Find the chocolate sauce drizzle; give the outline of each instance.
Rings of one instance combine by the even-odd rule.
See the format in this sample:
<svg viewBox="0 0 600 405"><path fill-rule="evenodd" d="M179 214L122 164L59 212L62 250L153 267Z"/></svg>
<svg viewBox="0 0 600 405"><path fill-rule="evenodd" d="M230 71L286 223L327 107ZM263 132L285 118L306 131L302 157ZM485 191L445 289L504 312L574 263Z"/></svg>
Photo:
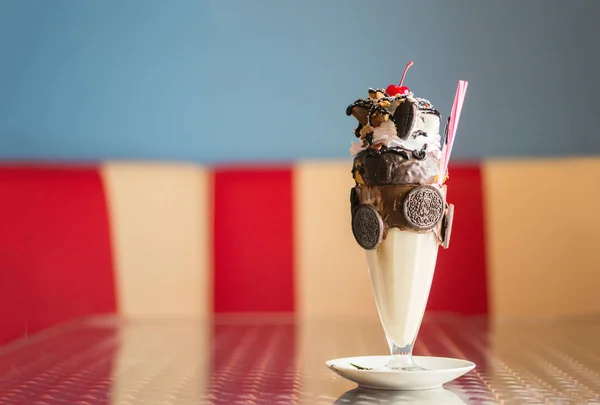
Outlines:
<svg viewBox="0 0 600 405"><path fill-rule="evenodd" d="M418 160L424 160L427 156L427 144L424 144L421 149L422 150L413 150L412 153L413 157Z"/></svg>
<svg viewBox="0 0 600 405"><path fill-rule="evenodd" d="M415 98L417 106L417 108L426 114L433 114L439 116L440 116L440 112L434 108L432 104L428 100L421 98Z"/></svg>
<svg viewBox="0 0 600 405"><path fill-rule="evenodd" d="M448 117L447 123L445 127L444 134L443 144L444 146L448 144L448 129L450 121L450 117Z"/></svg>
<svg viewBox="0 0 600 405"><path fill-rule="evenodd" d="M387 101L391 103L398 100L402 99L407 98L407 95L394 96L390 96L382 89L374 90L369 88L369 93L378 91L383 93L385 96L377 100L369 99L359 99L354 102L347 107L346 111L346 115L348 116L352 115L352 111L354 107L359 107L367 109L371 113L378 111L384 114L390 114L390 112L385 108L378 105L377 101Z"/></svg>
<svg viewBox="0 0 600 405"><path fill-rule="evenodd" d="M420 150L413 150L401 147L389 147L382 146L379 150L375 150L370 148L365 150L369 155L374 156L378 156L384 153L391 153L399 155L405 159L409 161L411 154L414 159L421 160L426 159L427 155L427 144L424 144Z"/></svg>
<svg viewBox="0 0 600 405"><path fill-rule="evenodd" d="M420 136L424 136L426 137L428 136L426 132L421 130L415 130L411 135L412 138L415 139Z"/></svg>
<svg viewBox="0 0 600 405"><path fill-rule="evenodd" d="M379 106L375 100L371 99L358 99L346 108L346 115L348 116L352 115L352 109L355 107L361 107L370 111L374 107L383 112L390 113L384 108ZM434 108L432 104L428 100L421 98L415 98L415 103L418 109L427 114L432 114L440 116L440 112ZM377 92L381 92L384 96L376 101L386 100L391 103L409 97L405 94L393 96L389 96L383 89L369 89L369 94L374 94Z"/></svg>
<svg viewBox="0 0 600 405"><path fill-rule="evenodd" d="M360 138L360 131L362 130L363 126L363 125L359 123L357 127L355 129L354 133L355 137Z"/></svg>
<svg viewBox="0 0 600 405"><path fill-rule="evenodd" d="M373 100L369 100L359 99L347 107L346 111L346 115L348 116L352 115L352 111L354 107L359 107L364 108L368 110L370 110L373 104Z"/></svg>
<svg viewBox="0 0 600 405"><path fill-rule="evenodd" d="M352 212L359 204L359 200L356 189L354 186L351 190L350 198L351 210ZM353 176L354 174L354 168L352 172Z"/></svg>

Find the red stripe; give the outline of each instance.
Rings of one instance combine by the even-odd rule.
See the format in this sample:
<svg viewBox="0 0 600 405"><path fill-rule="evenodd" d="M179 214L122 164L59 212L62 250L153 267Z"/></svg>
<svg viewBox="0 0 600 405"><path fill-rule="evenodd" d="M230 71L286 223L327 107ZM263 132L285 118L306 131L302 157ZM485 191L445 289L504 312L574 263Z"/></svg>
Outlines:
<svg viewBox="0 0 600 405"><path fill-rule="evenodd" d="M454 165L449 168L450 177L447 182L448 190L447 201L455 205L454 219L450 245L449 249L440 248L437 265L427 310L456 312L464 314L486 314L488 310L486 274L484 216L482 182L481 171L479 165L468 165Z"/></svg>
<svg viewBox="0 0 600 405"><path fill-rule="evenodd" d="M109 233L109 225L101 179L96 169L87 168L1 167L0 172L0 276L0 306L1 310L0 327L4 324L9 325L6 333L0 333L0 343L25 334L38 331L48 326L72 318L97 313L114 312L116 308Z"/></svg>
<svg viewBox="0 0 600 405"><path fill-rule="evenodd" d="M245 312L294 311L293 261L293 219L292 170L288 168L279 169L259 168L216 169L214 178L214 312Z"/></svg>

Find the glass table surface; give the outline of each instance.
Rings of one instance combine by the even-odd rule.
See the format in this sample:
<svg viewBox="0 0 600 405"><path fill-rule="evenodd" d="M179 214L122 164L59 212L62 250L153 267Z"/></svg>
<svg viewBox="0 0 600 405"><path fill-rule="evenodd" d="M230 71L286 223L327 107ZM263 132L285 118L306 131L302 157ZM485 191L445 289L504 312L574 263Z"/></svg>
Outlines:
<svg viewBox="0 0 600 405"><path fill-rule="evenodd" d="M437 390L402 392L367 390L341 378L325 367L326 360L342 357L386 354L387 346L378 319L296 319L290 315L258 315L220 315L207 319L124 319L117 316L97 316L66 323L0 348L0 404L345 404L600 404L600 317L490 321L485 318L474 318L427 313L417 340L414 354L468 359L478 365L473 371Z"/></svg>

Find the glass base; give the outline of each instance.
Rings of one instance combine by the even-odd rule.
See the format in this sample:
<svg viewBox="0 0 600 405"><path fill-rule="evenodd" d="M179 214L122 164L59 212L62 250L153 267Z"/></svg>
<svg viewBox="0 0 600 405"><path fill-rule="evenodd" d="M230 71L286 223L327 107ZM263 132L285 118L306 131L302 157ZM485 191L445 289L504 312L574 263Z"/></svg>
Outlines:
<svg viewBox="0 0 600 405"><path fill-rule="evenodd" d="M397 346L393 343L390 343L390 349L391 355L390 359L384 368L389 370L400 371L421 371L426 370L415 363L413 359L412 352L413 344L401 348Z"/></svg>
<svg viewBox="0 0 600 405"><path fill-rule="evenodd" d="M397 371L422 371L427 369L421 367L414 363L413 358L412 360L412 355L405 355L403 356L392 356L389 362L385 365L385 369Z"/></svg>

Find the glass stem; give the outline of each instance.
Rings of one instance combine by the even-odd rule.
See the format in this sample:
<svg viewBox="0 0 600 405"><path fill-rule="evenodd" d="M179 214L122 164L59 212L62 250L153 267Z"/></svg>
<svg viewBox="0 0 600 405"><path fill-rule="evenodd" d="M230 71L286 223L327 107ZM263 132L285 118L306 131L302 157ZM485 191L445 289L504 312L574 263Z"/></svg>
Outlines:
<svg viewBox="0 0 600 405"><path fill-rule="evenodd" d="M415 364L412 355L413 345L412 343L406 346L402 347L397 346L395 343L391 342L390 345L390 359L386 367L390 369L399 370L417 370L421 368Z"/></svg>

